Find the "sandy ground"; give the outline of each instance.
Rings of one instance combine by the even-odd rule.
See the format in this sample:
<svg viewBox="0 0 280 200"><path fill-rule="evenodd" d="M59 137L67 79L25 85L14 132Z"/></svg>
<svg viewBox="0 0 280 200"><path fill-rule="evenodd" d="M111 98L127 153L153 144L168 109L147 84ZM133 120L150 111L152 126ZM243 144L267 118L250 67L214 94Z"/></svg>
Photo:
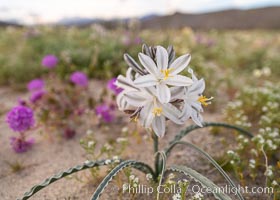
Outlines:
<svg viewBox="0 0 280 200"><path fill-rule="evenodd" d="M21 154L17 154L12 151L9 144L9 137L16 134L11 131L5 122L5 115L1 115L0 129L0 200L10 200L18 198L25 192L29 190L34 184L38 184L53 174L82 163L85 161L85 152L79 144L79 139L85 135L84 132L79 133L73 140L60 140L51 142L36 134L36 143L31 151ZM45 200L65 200L90 199L95 187L87 181L81 182L73 179L63 179L42 190L30 199ZM184 148L177 148L177 152L172 154L173 156L167 163L185 164L198 170L206 173L211 170L211 166L196 153L194 151ZM184 139L194 143L201 147L213 155L222 152L221 149L224 149L221 139L210 134L208 129L202 129L189 135ZM132 159L137 159L152 164L151 156L153 155L151 141L143 140L140 144L133 136L127 149L124 157ZM16 93L6 88L0 90L1 101L0 99L1 110L5 113L11 107L16 104L18 96L24 96L27 94ZM96 127L92 127L100 144L105 142L109 138L113 138L117 137L121 129L125 124L114 124L109 127L107 131L101 130ZM168 134L164 139L160 141L161 147L169 141L182 127L174 126L169 126ZM205 113L205 121L219 121L220 114L213 114ZM24 168L16 173L12 171L9 165L18 161ZM221 178L215 172L208 175L212 180L222 184ZM101 199L118 199L110 196L111 191L106 191ZM142 197L141 199L151 199ZM78 172L82 174L87 172Z"/></svg>

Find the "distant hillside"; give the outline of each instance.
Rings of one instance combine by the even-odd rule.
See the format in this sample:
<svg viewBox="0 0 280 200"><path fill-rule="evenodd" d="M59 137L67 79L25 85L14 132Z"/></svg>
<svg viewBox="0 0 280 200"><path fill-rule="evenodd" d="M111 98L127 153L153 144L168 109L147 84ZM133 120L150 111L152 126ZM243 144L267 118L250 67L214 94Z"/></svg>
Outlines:
<svg viewBox="0 0 280 200"><path fill-rule="evenodd" d="M10 26L21 27L21 25L13 23L8 22L0 21L0 27L5 27Z"/></svg>
<svg viewBox="0 0 280 200"><path fill-rule="evenodd" d="M190 14L176 13L172 15L166 16L159 16L145 20L142 19L141 28L146 29L156 29L163 28L161 29L172 28L181 28L187 26L191 27L194 29L253 29L257 28L264 29L280 29L280 7L266 7L268 8L263 8L247 10L228 10L209 13L199 14Z"/></svg>

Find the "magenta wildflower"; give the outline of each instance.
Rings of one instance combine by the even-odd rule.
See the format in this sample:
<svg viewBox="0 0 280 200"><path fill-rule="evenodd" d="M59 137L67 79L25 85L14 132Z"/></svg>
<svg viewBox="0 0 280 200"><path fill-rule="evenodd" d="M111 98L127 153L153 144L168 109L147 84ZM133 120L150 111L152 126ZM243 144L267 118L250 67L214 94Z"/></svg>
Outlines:
<svg viewBox="0 0 280 200"><path fill-rule="evenodd" d="M66 128L64 131L63 136L67 139L71 139L72 138L76 135L76 131L74 129Z"/></svg>
<svg viewBox="0 0 280 200"><path fill-rule="evenodd" d="M98 117L102 118L104 121L108 123L113 121L114 120L114 116L113 113L114 107L111 106L104 103L105 104L103 104L96 106L95 111Z"/></svg>
<svg viewBox="0 0 280 200"><path fill-rule="evenodd" d="M51 55L46 55L42 60L41 64L45 67L49 68L50 69L56 67L56 66L58 62L58 58L54 55L49 54Z"/></svg>
<svg viewBox="0 0 280 200"><path fill-rule="evenodd" d="M42 90L44 88L44 84L45 85L43 80L41 79L35 79L31 80L28 84L27 87L29 91L33 91Z"/></svg>
<svg viewBox="0 0 280 200"><path fill-rule="evenodd" d="M31 148L35 141L34 138L29 138L31 139L26 140L20 137L11 137L10 140L10 144L15 152L17 153L21 153L25 152Z"/></svg>
<svg viewBox="0 0 280 200"><path fill-rule="evenodd" d="M118 95L121 91L122 93L123 89L116 86L116 82L117 78L113 78L107 82L107 88L114 92L115 95Z"/></svg>
<svg viewBox="0 0 280 200"><path fill-rule="evenodd" d="M34 103L35 103L43 97L45 93L45 91L41 90L37 91L35 91L31 94L30 99L31 102Z"/></svg>
<svg viewBox="0 0 280 200"><path fill-rule="evenodd" d="M86 74L82 72L77 71L77 72L72 73L70 78L71 82L75 84L80 86L85 87L88 85L88 79Z"/></svg>
<svg viewBox="0 0 280 200"><path fill-rule="evenodd" d="M16 106L9 111L6 117L6 120L12 130L21 132L24 131L28 130L30 128L34 125L34 120L33 113L32 109L29 108L25 106L19 105L17 106Z"/></svg>

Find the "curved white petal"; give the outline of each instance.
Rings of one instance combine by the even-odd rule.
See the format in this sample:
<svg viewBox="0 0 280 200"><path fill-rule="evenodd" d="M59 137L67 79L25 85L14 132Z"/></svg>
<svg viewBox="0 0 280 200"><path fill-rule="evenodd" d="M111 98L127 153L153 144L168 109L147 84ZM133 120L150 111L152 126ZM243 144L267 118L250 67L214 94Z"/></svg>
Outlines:
<svg viewBox="0 0 280 200"><path fill-rule="evenodd" d="M173 69L170 74L173 75L175 75L179 73L185 69L188 65L191 59L191 58L190 54L187 54L183 55L177 58L169 67Z"/></svg>
<svg viewBox="0 0 280 200"><path fill-rule="evenodd" d="M192 85L190 85L192 86L188 88L188 92L193 94L200 95L202 94L205 89L205 83L204 79L201 79L197 81L194 81Z"/></svg>
<svg viewBox="0 0 280 200"><path fill-rule="evenodd" d="M193 83L192 79L189 78L185 76L180 75L176 75L172 77L167 77L169 78L164 81L164 82L169 85L176 86L189 86L193 84Z"/></svg>
<svg viewBox="0 0 280 200"><path fill-rule="evenodd" d="M125 97L127 102L131 105L136 107L140 107L145 105L147 100L147 96L145 96L143 92L131 92L124 94Z"/></svg>
<svg viewBox="0 0 280 200"><path fill-rule="evenodd" d="M163 137L165 133L165 118L162 114L161 116L158 116L154 117L153 121L152 122L152 127L155 133L158 137Z"/></svg>
<svg viewBox="0 0 280 200"><path fill-rule="evenodd" d="M167 69L168 63L168 53L165 48L164 48L161 46L157 46L156 54L156 58L158 70L163 70Z"/></svg>
<svg viewBox="0 0 280 200"><path fill-rule="evenodd" d="M145 68L148 72L156 77L157 77L159 73L156 65L154 61L148 56L142 53L139 53L138 56L141 63Z"/></svg>
<svg viewBox="0 0 280 200"><path fill-rule="evenodd" d="M127 109L131 109L134 108L130 105L128 103L124 95L124 92L123 92L119 94L118 94L116 98L117 105L120 111L129 110Z"/></svg>
<svg viewBox="0 0 280 200"><path fill-rule="evenodd" d="M193 111L191 114L191 118L198 126L203 127L203 123L202 125L203 122L203 119L201 115L199 114L201 113L199 113L194 110Z"/></svg>
<svg viewBox="0 0 280 200"><path fill-rule="evenodd" d="M149 128L151 126L154 116L153 112L152 114L153 107L153 103L147 103L140 112L139 120L142 126L146 127L144 128Z"/></svg>
<svg viewBox="0 0 280 200"><path fill-rule="evenodd" d="M127 78L122 75L119 75L117 78L117 80L115 84L117 86L128 91L135 91L139 90L134 84L131 79Z"/></svg>
<svg viewBox="0 0 280 200"><path fill-rule="evenodd" d="M193 71L191 68L188 68L188 71L192 76L193 81L197 81L198 80Z"/></svg>
<svg viewBox="0 0 280 200"><path fill-rule="evenodd" d="M134 82L135 85L139 87L146 87L153 86L157 84L157 79L155 78L156 77L150 74L147 74L149 75L140 76L137 78L136 79Z"/></svg>
<svg viewBox="0 0 280 200"><path fill-rule="evenodd" d="M172 121L177 124L183 124L184 122L180 119L179 118L179 117L181 113L176 107L169 103L165 104L163 104L161 105L163 109L163 115L167 117L166 118L170 119Z"/></svg>
<svg viewBox="0 0 280 200"><path fill-rule="evenodd" d="M171 101L178 99L182 99L184 96L184 94L185 92L183 87L172 87L170 88L171 94Z"/></svg>
<svg viewBox="0 0 280 200"><path fill-rule="evenodd" d="M160 102L163 103L167 103L169 102L171 98L171 94L170 90L167 85L166 85L163 83L159 84L157 86L157 96Z"/></svg>

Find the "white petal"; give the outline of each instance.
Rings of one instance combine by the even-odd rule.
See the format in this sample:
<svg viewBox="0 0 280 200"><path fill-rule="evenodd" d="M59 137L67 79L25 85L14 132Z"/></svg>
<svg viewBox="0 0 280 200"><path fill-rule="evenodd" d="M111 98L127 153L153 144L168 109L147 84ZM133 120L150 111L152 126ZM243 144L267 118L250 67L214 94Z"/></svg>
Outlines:
<svg viewBox="0 0 280 200"><path fill-rule="evenodd" d="M149 128L151 126L154 116L153 112L152 114L153 107L153 103L147 103L140 112L140 116L139 119L141 123L141 125L145 127L145 128Z"/></svg>
<svg viewBox="0 0 280 200"><path fill-rule="evenodd" d="M128 103L125 96L124 97L124 92L123 92L119 94L118 93L116 100L119 110L122 111L131 109L135 109L136 108L132 106L128 104Z"/></svg>
<svg viewBox="0 0 280 200"><path fill-rule="evenodd" d="M171 75L174 75L179 73L185 69L188 65L191 59L191 58L190 54L185 54L187 55L183 55L177 58L170 66L173 70L171 71Z"/></svg>
<svg viewBox="0 0 280 200"><path fill-rule="evenodd" d="M157 86L157 96L160 102L163 103L167 103L169 102L171 98L171 94L170 90L167 85L166 85L163 83L159 84Z"/></svg>
<svg viewBox="0 0 280 200"><path fill-rule="evenodd" d="M193 84L193 83L192 79L189 78L185 76L180 75L176 75L172 77L168 77L164 82L169 85L176 86L189 86Z"/></svg>
<svg viewBox="0 0 280 200"><path fill-rule="evenodd" d="M163 112L164 116L172 121L177 124L181 124L185 123L183 121L179 119L179 117L181 113L176 107L169 103L165 104L163 104L161 105L163 109Z"/></svg>
<svg viewBox="0 0 280 200"><path fill-rule="evenodd" d="M189 119L192 111L192 109L190 105L186 103L185 102L182 110L182 112L179 117L182 121L185 121Z"/></svg>
<svg viewBox="0 0 280 200"><path fill-rule="evenodd" d="M136 107L140 107L145 105L147 100L147 97L143 94L145 93L139 92L131 92L124 94L125 97L127 102L131 105Z"/></svg>
<svg viewBox="0 0 280 200"><path fill-rule="evenodd" d="M192 75L193 82L194 81L198 80L193 71L191 68L188 68L188 72Z"/></svg>
<svg viewBox="0 0 280 200"><path fill-rule="evenodd" d="M198 126L203 127L203 123L202 125L203 121L202 116L199 114L201 113L199 113L194 110L193 111L191 114L191 117L192 119Z"/></svg>
<svg viewBox="0 0 280 200"><path fill-rule="evenodd" d="M184 95L184 87L172 87L170 88L171 94L171 101L178 99L182 99Z"/></svg>
<svg viewBox="0 0 280 200"><path fill-rule="evenodd" d="M195 81L194 82L189 88L188 92L191 93L198 95L201 95L205 89L205 83L204 79L199 79L201 80Z"/></svg>
<svg viewBox="0 0 280 200"><path fill-rule="evenodd" d="M153 86L157 84L157 80L153 75L149 74L148 75L140 76L134 81L134 84L139 87L146 87Z"/></svg>
<svg viewBox="0 0 280 200"><path fill-rule="evenodd" d="M117 80L115 84L115 85L128 91L135 91L139 90L130 79L125 77L121 75L120 74L117 78Z"/></svg>
<svg viewBox="0 0 280 200"><path fill-rule="evenodd" d="M158 70L163 70L167 69L168 63L168 53L165 48L164 48L161 46L157 46L156 54L156 58Z"/></svg>
<svg viewBox="0 0 280 200"><path fill-rule="evenodd" d="M149 73L157 77L159 73L156 65L154 61L148 56L142 53L139 53L138 56L141 63Z"/></svg>
<svg viewBox="0 0 280 200"><path fill-rule="evenodd" d="M158 116L154 117L152 124L152 127L155 133L158 137L163 137L165 133L165 118L162 114L161 116Z"/></svg>

